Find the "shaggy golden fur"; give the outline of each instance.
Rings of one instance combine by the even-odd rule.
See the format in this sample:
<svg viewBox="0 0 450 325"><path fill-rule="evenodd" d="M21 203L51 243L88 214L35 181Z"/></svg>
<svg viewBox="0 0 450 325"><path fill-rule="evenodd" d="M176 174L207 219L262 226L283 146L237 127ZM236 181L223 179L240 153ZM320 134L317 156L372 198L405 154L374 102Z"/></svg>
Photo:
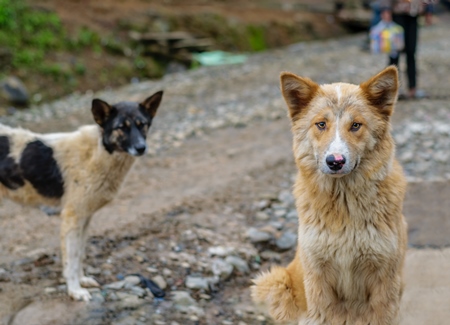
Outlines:
<svg viewBox="0 0 450 325"><path fill-rule="evenodd" d="M297 253L288 268L275 267L255 279L251 289L253 301L267 304L271 316L278 321L295 321L307 325L398 325L398 313L402 290L402 271L407 243L407 227L402 212L406 183L401 167L395 159L394 143L391 135L390 117L393 112L398 90L398 75L396 67L389 67L360 85L341 83L322 85L290 73L281 73L281 88L292 122L293 150L298 172L294 190L299 221Z"/></svg>
<svg viewBox="0 0 450 325"><path fill-rule="evenodd" d="M82 287L99 286L95 280L84 275L82 264L84 256L88 224L93 214L114 198L137 156L144 153L146 134L162 98L162 92L158 92L140 104L124 102L112 106L98 99L94 99L92 110L94 118L98 125L83 126L74 132L41 134L18 128L13 128L0 124L0 135L2 146L0 150L0 198L7 198L22 204L34 206L46 205L60 207L62 220L61 231L61 243L63 267L69 295L76 300L90 300L90 293ZM39 143L39 146L30 146L36 151L29 153L32 157L29 161L24 160L25 153L30 144ZM48 162L54 162L55 166L49 169ZM53 188L58 186L62 187L57 191ZM50 182L56 178L57 182Z"/></svg>

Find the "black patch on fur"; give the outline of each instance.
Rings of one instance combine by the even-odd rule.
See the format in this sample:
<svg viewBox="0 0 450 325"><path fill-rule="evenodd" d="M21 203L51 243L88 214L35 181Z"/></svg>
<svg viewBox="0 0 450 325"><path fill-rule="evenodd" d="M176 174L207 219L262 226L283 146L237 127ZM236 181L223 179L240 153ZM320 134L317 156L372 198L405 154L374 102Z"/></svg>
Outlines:
<svg viewBox="0 0 450 325"><path fill-rule="evenodd" d="M42 142L37 140L27 144L22 154L20 161L20 165L24 178L29 181L39 194L46 197L53 198L61 198L64 192L64 184L61 172L57 163L53 156L53 149Z"/></svg>
<svg viewBox="0 0 450 325"><path fill-rule="evenodd" d="M6 187L10 189L14 190L19 188L25 184L23 179L20 173L20 169L18 165L12 157L8 157L10 151L10 147L9 138L6 136L0 136L0 182Z"/></svg>

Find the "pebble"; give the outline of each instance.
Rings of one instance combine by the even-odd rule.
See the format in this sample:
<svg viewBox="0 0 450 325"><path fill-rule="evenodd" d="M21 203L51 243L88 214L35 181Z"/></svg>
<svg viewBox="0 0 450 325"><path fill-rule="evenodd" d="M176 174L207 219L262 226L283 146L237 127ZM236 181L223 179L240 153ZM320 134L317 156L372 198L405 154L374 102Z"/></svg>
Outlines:
<svg viewBox="0 0 450 325"><path fill-rule="evenodd" d="M121 292L116 293L120 299L119 306L119 308L124 309L136 309L143 305L145 302L145 300L139 298L138 296Z"/></svg>
<svg viewBox="0 0 450 325"><path fill-rule="evenodd" d="M93 292L92 294L91 292L91 297L93 302L96 302L101 304L105 302L106 301L104 296L103 296L101 292Z"/></svg>
<svg viewBox="0 0 450 325"><path fill-rule="evenodd" d="M187 276L185 282L186 287L187 287L191 289L202 289L207 290L209 289L209 285L207 280L203 278L199 277L189 276Z"/></svg>
<svg viewBox="0 0 450 325"><path fill-rule="evenodd" d="M218 277L222 280L224 280L228 279L231 275L233 271L233 266L228 263L224 260L219 258L215 258L217 259L214 259L212 264L211 267L213 274Z"/></svg>
<svg viewBox="0 0 450 325"><path fill-rule="evenodd" d="M124 278L124 282L125 287L130 287L139 285L141 281L139 276L129 275Z"/></svg>
<svg viewBox="0 0 450 325"><path fill-rule="evenodd" d="M261 231L255 228L249 228L246 234L252 243L268 242L271 238L272 240L272 235L269 233Z"/></svg>
<svg viewBox="0 0 450 325"><path fill-rule="evenodd" d="M284 232L281 237L276 240L276 245L279 249L284 250L290 249L294 247L297 241L297 236L295 233L291 232Z"/></svg>
<svg viewBox="0 0 450 325"><path fill-rule="evenodd" d="M279 209L274 212L274 216L277 218L281 218L286 216L287 212L287 210L283 209Z"/></svg>
<svg viewBox="0 0 450 325"><path fill-rule="evenodd" d="M99 275L103 272L102 271L100 268L96 268L91 266L87 266L86 271L87 274L92 275Z"/></svg>
<svg viewBox="0 0 450 325"><path fill-rule="evenodd" d="M146 270L151 273L158 273L158 269L153 267L147 267Z"/></svg>
<svg viewBox="0 0 450 325"><path fill-rule="evenodd" d="M178 305L186 306L195 305L197 304L195 300L191 297L189 293L185 291L172 291L171 293L171 297L173 302Z"/></svg>
<svg viewBox="0 0 450 325"><path fill-rule="evenodd" d="M217 246L213 246L208 248L208 253L211 255L213 255L221 257L225 257L233 253L234 253L235 249L232 247Z"/></svg>
<svg viewBox="0 0 450 325"><path fill-rule="evenodd" d="M163 290L165 290L167 288L167 284L165 280L161 275L156 275L158 276L152 277L152 281L153 281Z"/></svg>
<svg viewBox="0 0 450 325"><path fill-rule="evenodd" d="M57 292L58 291L57 288L51 287L46 287L44 290L45 293L48 294L52 294Z"/></svg>
<svg viewBox="0 0 450 325"><path fill-rule="evenodd" d="M269 214L268 214L264 212L260 211L258 212L257 212L255 216L256 220L261 221L266 221L270 219L270 218Z"/></svg>
<svg viewBox="0 0 450 325"><path fill-rule="evenodd" d="M117 290L122 289L125 285L125 281L123 280L121 281L119 281L104 285L103 288L106 289L110 289Z"/></svg>
<svg viewBox="0 0 450 325"><path fill-rule="evenodd" d="M228 264L232 265L237 271L241 273L248 274L250 271L249 267L247 262L241 258L237 256L227 256L225 260Z"/></svg>
<svg viewBox="0 0 450 325"><path fill-rule="evenodd" d="M260 255L262 259L272 261L281 261L281 254L270 250L266 250L262 252L261 251Z"/></svg>
<svg viewBox="0 0 450 325"><path fill-rule="evenodd" d="M298 216L297 211L294 209L293 209L289 211L286 216L286 219L294 219L296 220Z"/></svg>
<svg viewBox="0 0 450 325"><path fill-rule="evenodd" d="M1 268L0 269L0 282L7 282L11 279L10 278L7 271L5 269Z"/></svg>
<svg viewBox="0 0 450 325"><path fill-rule="evenodd" d="M132 286L134 287L129 288L131 294L133 294L141 298L145 296L146 294L146 290L143 288L136 286Z"/></svg>

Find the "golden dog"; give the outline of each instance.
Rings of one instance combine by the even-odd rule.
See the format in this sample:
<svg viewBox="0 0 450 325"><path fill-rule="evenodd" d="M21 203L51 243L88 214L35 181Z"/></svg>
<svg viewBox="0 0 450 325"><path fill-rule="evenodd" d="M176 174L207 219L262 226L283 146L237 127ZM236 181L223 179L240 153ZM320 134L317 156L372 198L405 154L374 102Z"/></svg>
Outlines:
<svg viewBox="0 0 450 325"><path fill-rule="evenodd" d="M294 259L287 268L276 267L256 278L251 289L254 302L267 303L271 316L278 321L297 321L303 325L398 325L399 306L402 293L402 272L407 244L407 226L402 213L402 208L406 185L401 167L395 158L395 147L391 132L390 119L396 102L398 89L398 73L396 67L389 67L360 85L341 83L319 85L309 79L286 73L281 73L281 88L292 122L293 150L298 172L294 190L299 221L298 236L298 248Z"/></svg>

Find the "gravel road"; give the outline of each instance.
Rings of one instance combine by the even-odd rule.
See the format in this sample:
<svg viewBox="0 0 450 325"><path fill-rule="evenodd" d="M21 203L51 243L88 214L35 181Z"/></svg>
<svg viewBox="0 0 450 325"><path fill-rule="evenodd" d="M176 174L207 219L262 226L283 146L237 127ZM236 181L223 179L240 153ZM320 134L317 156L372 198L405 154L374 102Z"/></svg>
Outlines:
<svg viewBox="0 0 450 325"><path fill-rule="evenodd" d="M65 285L61 280L59 245L59 218L47 216L42 212L5 202L0 207L2 235L0 241L0 321L7 325L80 324L88 325L195 324L271 324L264 312L253 305L248 296L249 281L256 273L274 263L286 263L293 257L296 240L296 215L290 191L295 173L291 150L289 123L278 85L279 71L290 71L324 83L339 81L359 83L382 69L388 60L383 56L374 56L360 50L364 34L343 39L299 44L282 49L250 56L246 64L208 68L166 76L163 80L137 83L123 88L94 93L78 94L10 116L0 118L0 122L29 128L40 132L71 130L85 123L91 123L89 108L92 99L98 97L110 102L125 100L140 100L160 89L165 90L164 99L148 140L151 152L136 163L116 200L97 213L91 226L86 271L98 279L102 287L92 291L94 303L71 302L64 293ZM397 145L397 155L411 184L404 208L410 226L410 248L406 274L412 289L406 289L403 324L447 324L450 280L437 287L422 280L431 274L416 272L418 259L426 258L436 277L440 262L449 263L450 229L449 215L450 173L450 90L448 73L450 69L450 18L442 16L437 25L421 30L418 59L420 87L430 95L429 99L399 102L393 120L393 131ZM133 273L153 280L166 290L166 299L156 299ZM424 312L417 316L417 292L426 297L430 289L430 302L424 305ZM418 289L416 283L426 283Z"/></svg>

